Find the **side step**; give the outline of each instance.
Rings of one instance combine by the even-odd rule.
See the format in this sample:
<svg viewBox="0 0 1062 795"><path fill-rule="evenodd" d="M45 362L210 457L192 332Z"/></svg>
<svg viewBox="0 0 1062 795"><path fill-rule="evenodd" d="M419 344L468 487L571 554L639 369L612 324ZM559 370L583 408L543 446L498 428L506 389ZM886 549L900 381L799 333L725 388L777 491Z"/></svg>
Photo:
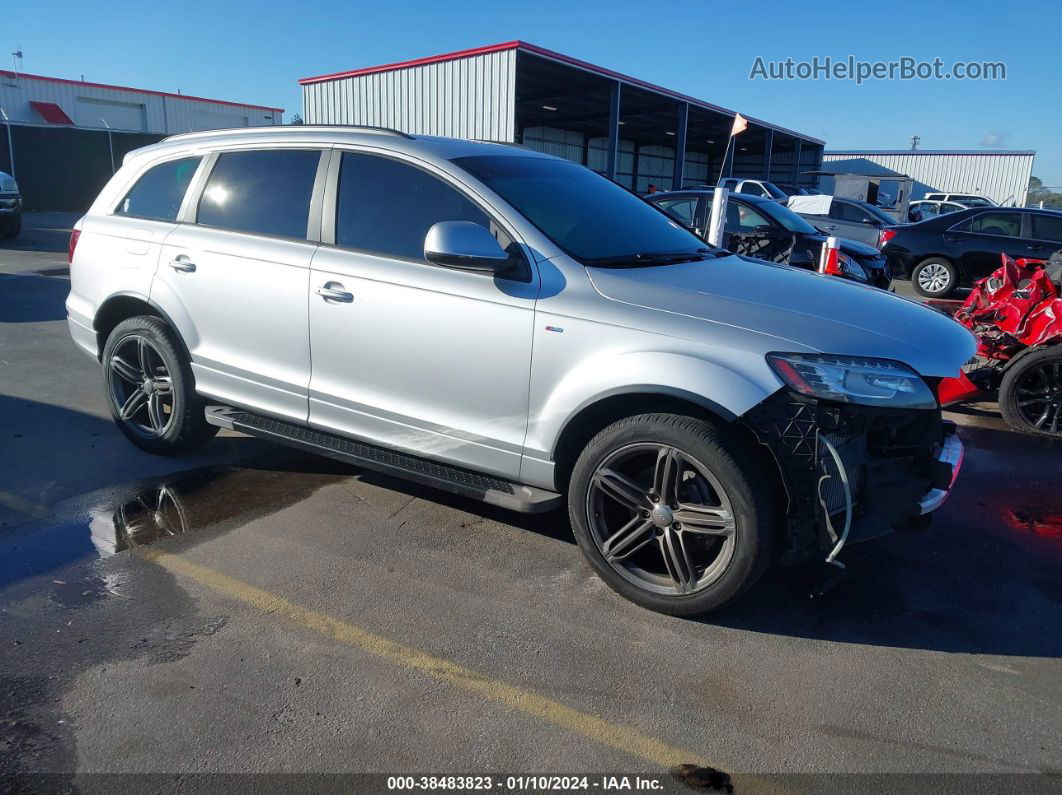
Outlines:
<svg viewBox="0 0 1062 795"><path fill-rule="evenodd" d="M475 472L329 433L222 406L207 406L204 416L209 424L268 440L425 485L523 513L541 513L559 507L563 501L562 494L514 483L493 476Z"/></svg>

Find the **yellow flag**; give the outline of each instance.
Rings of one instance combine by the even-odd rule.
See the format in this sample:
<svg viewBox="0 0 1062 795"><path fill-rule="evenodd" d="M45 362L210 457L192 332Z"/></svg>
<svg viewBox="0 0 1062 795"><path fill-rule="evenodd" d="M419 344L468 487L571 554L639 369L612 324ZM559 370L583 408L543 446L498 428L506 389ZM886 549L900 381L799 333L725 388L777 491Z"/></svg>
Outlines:
<svg viewBox="0 0 1062 795"><path fill-rule="evenodd" d="M730 136L732 137L744 131L748 126L748 121L739 112L735 116Z"/></svg>

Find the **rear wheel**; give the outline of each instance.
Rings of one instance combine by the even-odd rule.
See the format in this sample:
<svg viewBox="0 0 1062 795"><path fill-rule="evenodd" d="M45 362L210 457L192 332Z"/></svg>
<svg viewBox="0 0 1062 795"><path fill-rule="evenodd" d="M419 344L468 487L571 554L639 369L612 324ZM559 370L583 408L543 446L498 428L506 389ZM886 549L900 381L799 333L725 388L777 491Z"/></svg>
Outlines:
<svg viewBox="0 0 1062 795"><path fill-rule="evenodd" d="M911 280L914 289L923 296L931 298L944 298L951 294L958 286L958 273L954 265L946 259L938 257L922 260L912 271Z"/></svg>
<svg viewBox="0 0 1062 795"><path fill-rule="evenodd" d="M191 368L172 330L160 318L141 316L128 319L118 324L109 336L103 351L104 382L112 417L124 435L137 446L152 453L163 454L183 452L202 445L216 434L217 428L206 423L204 416L205 402L195 392Z"/></svg>
<svg viewBox="0 0 1062 795"><path fill-rule="evenodd" d="M1062 345L1054 345L1022 355L1005 371L999 390L999 406L1004 419L1014 429L1027 433L1057 438L1062 437Z"/></svg>
<svg viewBox="0 0 1062 795"><path fill-rule="evenodd" d="M576 538L592 566L609 586L638 605L673 615L701 614L720 607L737 598L761 576L769 561L776 528L773 498L763 473L734 436L704 420L679 415L655 414L631 417L607 427L589 443L575 465L569 490L569 511Z"/></svg>

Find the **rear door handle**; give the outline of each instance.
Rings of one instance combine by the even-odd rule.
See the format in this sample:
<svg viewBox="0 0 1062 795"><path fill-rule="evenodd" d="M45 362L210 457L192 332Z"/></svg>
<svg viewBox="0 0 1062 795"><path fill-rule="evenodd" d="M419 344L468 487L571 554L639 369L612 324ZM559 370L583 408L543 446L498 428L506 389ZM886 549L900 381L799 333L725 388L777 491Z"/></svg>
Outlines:
<svg viewBox="0 0 1062 795"><path fill-rule="evenodd" d="M179 255L168 263L170 267L177 271L184 272L196 272L196 265L190 261L188 257L184 255Z"/></svg>
<svg viewBox="0 0 1062 795"><path fill-rule="evenodd" d="M353 303L353 294L342 290L343 285L337 282L328 282L324 286L316 288L315 293L327 301L333 301L343 303Z"/></svg>

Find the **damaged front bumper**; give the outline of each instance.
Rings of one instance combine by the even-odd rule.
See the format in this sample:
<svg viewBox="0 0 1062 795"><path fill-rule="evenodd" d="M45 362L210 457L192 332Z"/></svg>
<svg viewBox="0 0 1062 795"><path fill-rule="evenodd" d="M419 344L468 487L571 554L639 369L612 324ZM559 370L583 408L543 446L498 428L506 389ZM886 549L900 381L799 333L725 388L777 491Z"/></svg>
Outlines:
<svg viewBox="0 0 1062 795"><path fill-rule="evenodd" d="M894 409L830 403L782 390L748 413L743 420L770 451L779 467L788 499L786 546L782 563L794 563L823 554L831 563L845 544L863 541L893 532L925 527L929 514L941 506L949 494L962 463L964 449L952 423L944 421L939 410Z"/></svg>

